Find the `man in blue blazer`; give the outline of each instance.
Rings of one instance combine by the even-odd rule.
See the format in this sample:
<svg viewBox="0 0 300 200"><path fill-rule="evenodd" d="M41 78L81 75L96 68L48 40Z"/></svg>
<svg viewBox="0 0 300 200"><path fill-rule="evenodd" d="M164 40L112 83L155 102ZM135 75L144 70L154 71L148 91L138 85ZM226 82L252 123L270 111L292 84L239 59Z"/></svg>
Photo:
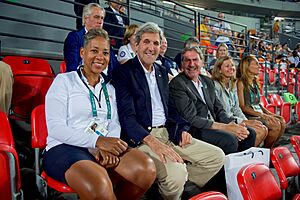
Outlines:
<svg viewBox="0 0 300 200"><path fill-rule="evenodd" d="M122 130L122 137L130 146L135 147L149 155L153 160L156 166L159 190L164 199L180 199L187 178L202 188L220 169L224 162L224 154L220 148L195 139L187 132L189 125L181 118L177 114L168 103L168 79L167 70L163 67L155 63L155 61L159 53L162 36L162 31L155 23L149 22L141 26L136 33L137 51L137 56L114 70L112 83L115 86L119 118Z"/></svg>
<svg viewBox="0 0 300 200"><path fill-rule="evenodd" d="M64 59L66 63L67 72L73 71L77 70L77 67L81 64L82 60L80 56L80 50L83 46L84 39L84 35L91 29L96 28L102 28L103 26L105 11L99 4L95 3L91 3L83 7L83 22L84 26L81 30L75 31L70 32L65 40L64 45ZM115 67L120 66L113 52L112 47L110 50L110 60L109 65L106 72L103 73L108 76L104 76L105 79L110 79L112 71Z"/></svg>

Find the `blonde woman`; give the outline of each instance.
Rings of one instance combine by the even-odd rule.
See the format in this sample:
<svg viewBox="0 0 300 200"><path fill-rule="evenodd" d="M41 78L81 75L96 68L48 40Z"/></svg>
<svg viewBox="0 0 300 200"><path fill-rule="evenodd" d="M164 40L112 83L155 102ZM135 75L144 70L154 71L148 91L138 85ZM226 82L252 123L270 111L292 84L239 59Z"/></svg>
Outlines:
<svg viewBox="0 0 300 200"><path fill-rule="evenodd" d="M120 64L122 64L126 62L128 60L135 57L136 53L135 33L139 26L135 24L131 24L126 28L123 40L124 45L120 47L119 51L118 52L117 60L118 60Z"/></svg>
<svg viewBox="0 0 300 200"><path fill-rule="evenodd" d="M228 116L235 118L237 123L239 124L241 123L246 125L246 126L254 129L256 133L256 137L255 146L259 146L266 137L268 133L267 127L263 125L260 121L254 120L248 120L240 108L237 95L237 91L235 73L236 72L233 60L230 57L226 56L218 59L212 72L212 78L215 84L216 94L221 102Z"/></svg>
<svg viewBox="0 0 300 200"><path fill-rule="evenodd" d="M211 74L214 67L214 65L219 57L220 58L221 58L229 55L228 50L228 46L224 43L220 43L217 48L216 53L216 58L211 61L208 66L209 66L208 72L209 71Z"/></svg>
<svg viewBox="0 0 300 200"><path fill-rule="evenodd" d="M264 142L264 147L270 148L274 145L283 134L285 130L286 124L284 120L281 116L273 114L263 107L260 103L260 98L259 87L257 82L257 78L256 78L259 73L260 66L257 59L252 56L248 56L242 59L237 70L237 75L238 81L237 85L238 91L239 104L244 114L250 119L256 119L260 121L268 127L268 134Z"/></svg>

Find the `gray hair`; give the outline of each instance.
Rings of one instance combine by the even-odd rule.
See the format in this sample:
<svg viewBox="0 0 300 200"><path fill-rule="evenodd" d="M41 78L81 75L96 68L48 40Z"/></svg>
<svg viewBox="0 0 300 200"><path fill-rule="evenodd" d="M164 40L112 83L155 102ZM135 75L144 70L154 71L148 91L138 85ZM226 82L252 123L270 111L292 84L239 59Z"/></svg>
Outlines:
<svg viewBox="0 0 300 200"><path fill-rule="evenodd" d="M97 29L93 29L89 30L87 34L84 35L84 43L83 47L85 48L89 43L91 40L97 37L99 37L103 38L110 43L110 38L109 40L108 34L104 29L98 28Z"/></svg>
<svg viewBox="0 0 300 200"><path fill-rule="evenodd" d="M162 31L156 23L150 22L148 22L144 24L137 30L137 32L135 37L136 41L136 42L138 45L141 40L143 34L146 33L158 33L160 38L160 42L161 42L163 33Z"/></svg>
<svg viewBox="0 0 300 200"><path fill-rule="evenodd" d="M82 20L82 24L84 27L85 23L85 16L89 16L91 14L92 8L97 7L101 9L103 12L105 17L105 9L104 9L97 3L90 3L88 4L83 7Z"/></svg>
<svg viewBox="0 0 300 200"><path fill-rule="evenodd" d="M192 47L187 47L183 49L182 54L182 60L181 58L182 62L184 60L184 56L186 52L191 51L195 51L199 56L201 60L204 60L203 54L201 50L198 46L190 46Z"/></svg>
<svg viewBox="0 0 300 200"><path fill-rule="evenodd" d="M197 37L190 37L185 41L184 45L184 49L185 47L189 47L192 43L197 43L199 45L200 42L199 41Z"/></svg>

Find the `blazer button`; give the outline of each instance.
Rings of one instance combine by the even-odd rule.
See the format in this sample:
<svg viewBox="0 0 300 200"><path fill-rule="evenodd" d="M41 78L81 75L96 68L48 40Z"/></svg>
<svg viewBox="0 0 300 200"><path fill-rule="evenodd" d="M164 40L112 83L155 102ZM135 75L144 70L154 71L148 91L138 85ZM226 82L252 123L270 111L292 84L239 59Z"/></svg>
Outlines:
<svg viewBox="0 0 300 200"><path fill-rule="evenodd" d="M148 129L149 131L153 128L149 126Z"/></svg>

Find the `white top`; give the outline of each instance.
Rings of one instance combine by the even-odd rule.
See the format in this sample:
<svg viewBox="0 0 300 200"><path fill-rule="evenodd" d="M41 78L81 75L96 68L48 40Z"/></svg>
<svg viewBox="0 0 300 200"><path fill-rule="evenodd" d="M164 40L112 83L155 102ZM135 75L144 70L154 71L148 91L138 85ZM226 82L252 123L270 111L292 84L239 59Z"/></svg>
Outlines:
<svg viewBox="0 0 300 200"><path fill-rule="evenodd" d="M136 54L135 53L132 49L130 43L126 44L128 45L124 45L119 48L118 53L117 60L120 62L126 61L125 62L130 59L134 58Z"/></svg>
<svg viewBox="0 0 300 200"><path fill-rule="evenodd" d="M165 125L166 119L166 118L162 102L160 93L159 91L157 82L155 74L155 70L154 66L152 72L148 72L141 62L140 63L144 70L150 93L151 98L152 116L152 126L156 126Z"/></svg>
<svg viewBox="0 0 300 200"><path fill-rule="evenodd" d="M63 143L88 148L94 148L97 140L99 136L96 133L90 134L83 132L90 122L94 119L92 113L89 91L88 89L75 71L67 73L58 74L47 92L45 104L46 112L46 121L48 130L47 145L46 150ZM107 108L104 94L100 81L94 88L87 83L87 79L83 76L83 80L84 80L95 95L99 100L99 95L101 90L100 108L96 98L95 101L97 112L97 119L102 122L107 123L108 137L120 137L120 125L118 119L116 103L115 90L111 84L106 85L110 99L111 109L111 119L107 120Z"/></svg>
<svg viewBox="0 0 300 200"><path fill-rule="evenodd" d="M224 22L223 23L217 22L217 24L216 22L212 28L213 31L219 31L220 29L224 31L226 34L230 31L231 31L231 27L228 23Z"/></svg>

